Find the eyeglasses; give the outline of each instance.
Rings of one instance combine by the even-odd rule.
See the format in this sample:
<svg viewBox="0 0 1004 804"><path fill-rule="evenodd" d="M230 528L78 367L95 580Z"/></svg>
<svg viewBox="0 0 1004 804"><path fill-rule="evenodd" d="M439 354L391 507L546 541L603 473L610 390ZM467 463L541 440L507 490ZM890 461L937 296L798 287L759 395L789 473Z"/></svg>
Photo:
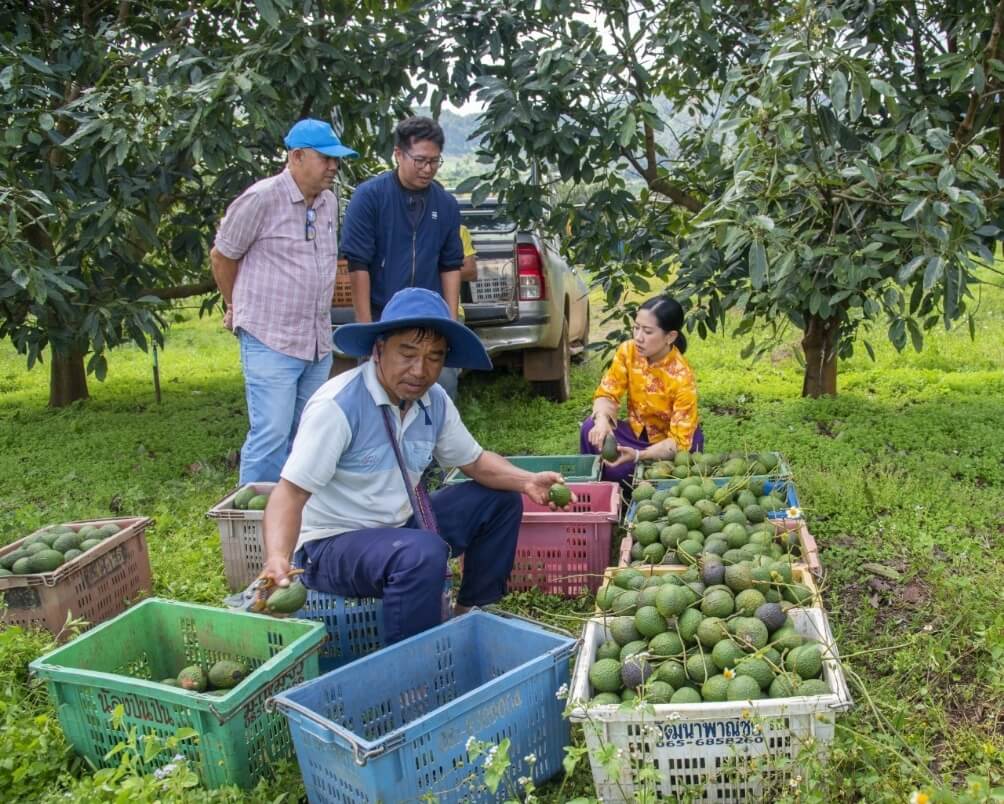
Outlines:
<svg viewBox="0 0 1004 804"><path fill-rule="evenodd" d="M305 234L305 240L309 242L315 240L317 233L315 224L316 220L316 210L312 208L308 208L306 211Z"/></svg>
<svg viewBox="0 0 1004 804"><path fill-rule="evenodd" d="M417 157L406 151L402 152L408 156L419 170L430 168L437 171L443 164L445 160L441 157L430 158L424 157Z"/></svg>

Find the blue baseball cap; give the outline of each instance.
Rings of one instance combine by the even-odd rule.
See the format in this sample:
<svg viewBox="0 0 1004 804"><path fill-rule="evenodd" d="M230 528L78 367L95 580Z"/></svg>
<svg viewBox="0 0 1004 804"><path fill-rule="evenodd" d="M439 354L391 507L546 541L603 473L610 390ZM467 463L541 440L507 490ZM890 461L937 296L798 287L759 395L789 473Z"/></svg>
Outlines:
<svg viewBox="0 0 1004 804"><path fill-rule="evenodd" d="M425 328L435 330L447 339L448 350L444 365L448 367L457 368L491 370L492 363L480 339L472 330L452 319L445 301L441 295L427 289L414 287L402 289L393 295L383 310L380 321L366 324L355 323L342 325L334 332L334 343L343 354L355 357L368 357L378 337L386 332L412 328Z"/></svg>
<svg viewBox="0 0 1004 804"><path fill-rule="evenodd" d="M357 152L343 145L330 124L321 120L308 118L295 123L289 131L284 140L284 144L288 149L303 148L310 148L326 156L342 158L358 156Z"/></svg>

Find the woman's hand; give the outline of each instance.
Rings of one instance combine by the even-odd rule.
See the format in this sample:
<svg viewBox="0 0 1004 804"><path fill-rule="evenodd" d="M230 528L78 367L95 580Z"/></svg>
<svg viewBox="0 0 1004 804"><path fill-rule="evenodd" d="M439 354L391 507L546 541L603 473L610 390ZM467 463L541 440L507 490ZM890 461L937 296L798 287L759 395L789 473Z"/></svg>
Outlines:
<svg viewBox="0 0 1004 804"><path fill-rule="evenodd" d="M619 453L618 458L614 461L604 461L605 465L611 468L627 464L637 463L640 458L640 451L632 447L618 445L618 449Z"/></svg>
<svg viewBox="0 0 1004 804"><path fill-rule="evenodd" d="M604 441L608 434L612 434L614 430L610 418L604 414L598 415L594 414L594 424L589 434L588 438L589 442L598 452L602 451Z"/></svg>

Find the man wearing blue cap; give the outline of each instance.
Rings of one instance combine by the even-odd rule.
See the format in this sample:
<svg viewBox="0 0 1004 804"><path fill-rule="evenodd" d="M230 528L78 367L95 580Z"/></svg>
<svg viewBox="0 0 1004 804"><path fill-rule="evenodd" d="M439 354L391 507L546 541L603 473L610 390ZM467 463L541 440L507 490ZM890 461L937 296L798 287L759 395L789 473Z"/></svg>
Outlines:
<svg viewBox="0 0 1004 804"><path fill-rule="evenodd" d="M288 154L287 166L280 174L257 182L231 203L219 227L211 253L212 273L227 307L224 322L239 338L250 428L241 452L240 482L275 482L288 454L302 409L313 393L327 380L331 363L330 309L337 267L338 213L336 196L331 190L341 159L358 155L342 144L329 123L308 118L295 124L284 139Z"/></svg>
<svg viewBox="0 0 1004 804"><path fill-rule="evenodd" d="M556 472L529 473L479 446L464 426L454 405L437 380L443 367L490 369L492 364L478 336L453 319L443 297L424 288L407 288L390 298L378 323L342 325L335 333L335 344L344 354L372 359L328 381L309 401L280 481L271 494L264 518L266 557L263 575L284 586L293 561L304 569L303 581L308 588L349 597L382 597L385 635L388 644L420 632L440 622L443 581L449 555L464 555L464 578L457 596L458 609L495 602L505 593L522 515L521 492L539 504L547 505L549 488L562 477ZM434 457L443 466L459 466L474 481L451 485L428 496L420 479Z"/></svg>

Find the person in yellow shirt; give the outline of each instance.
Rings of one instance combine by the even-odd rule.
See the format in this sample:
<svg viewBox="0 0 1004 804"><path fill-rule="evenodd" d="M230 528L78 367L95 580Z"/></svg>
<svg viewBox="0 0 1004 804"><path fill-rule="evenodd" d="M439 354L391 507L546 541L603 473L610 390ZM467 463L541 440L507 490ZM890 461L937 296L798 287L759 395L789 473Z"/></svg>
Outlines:
<svg viewBox="0 0 1004 804"><path fill-rule="evenodd" d="M461 281L477 281L477 264L476 251L472 241L471 235L468 229L465 225L461 224L459 228L459 232L462 244L464 260L461 270Z"/></svg>
<svg viewBox="0 0 1004 804"><path fill-rule="evenodd" d="M684 312L677 301L661 294L644 302L637 310L632 338L619 346L594 395L592 414L582 425L580 435L580 451L584 454L600 454L606 435L613 433L618 445L619 457L614 461L604 463L602 479L612 481L629 480L637 462L673 458L678 450L702 451L704 438L699 422L696 384L693 372L684 355L687 345L682 329ZM627 395L627 420L619 420L621 399Z"/></svg>

